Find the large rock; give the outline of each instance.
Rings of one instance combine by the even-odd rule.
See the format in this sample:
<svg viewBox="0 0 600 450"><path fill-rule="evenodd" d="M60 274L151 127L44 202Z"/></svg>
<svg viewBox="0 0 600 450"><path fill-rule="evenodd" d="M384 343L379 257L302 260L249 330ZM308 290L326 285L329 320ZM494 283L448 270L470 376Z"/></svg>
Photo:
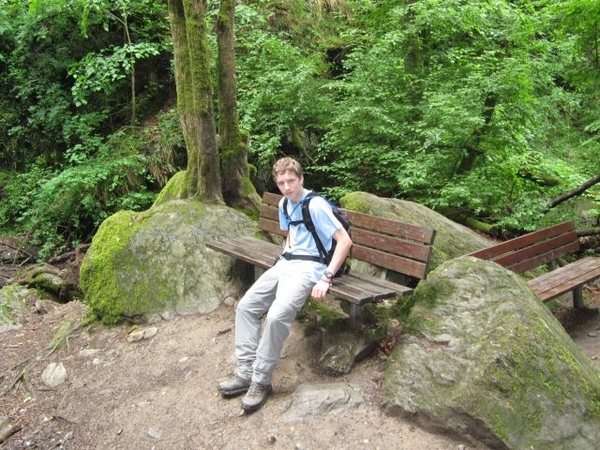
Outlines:
<svg viewBox="0 0 600 450"><path fill-rule="evenodd" d="M204 243L222 237L256 233L256 224L243 214L224 206L203 204L193 200L172 200L153 206L150 210L141 213L122 211L105 220L94 237L81 268L81 285L86 301L97 315L106 323L114 323L125 317L142 319L152 313L170 311L180 314L212 312L226 297L239 295L243 283L248 277L233 276L231 268L236 267L230 258L207 248Z"/></svg>
<svg viewBox="0 0 600 450"><path fill-rule="evenodd" d="M469 257L462 257L444 263L419 285L413 298L415 303L404 333L392 355L383 385L384 408L389 413L411 419L424 428L470 436L496 449L561 449L596 450L600 441L600 375L589 358L582 353L557 320L530 290L522 278L496 264Z"/></svg>

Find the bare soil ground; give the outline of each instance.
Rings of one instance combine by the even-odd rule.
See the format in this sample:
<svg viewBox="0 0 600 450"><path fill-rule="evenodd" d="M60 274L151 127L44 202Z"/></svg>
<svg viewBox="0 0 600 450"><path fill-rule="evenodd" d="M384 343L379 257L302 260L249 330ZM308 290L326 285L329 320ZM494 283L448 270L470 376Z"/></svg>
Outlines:
<svg viewBox="0 0 600 450"><path fill-rule="evenodd" d="M79 302L60 304L48 301L36 305L26 299L21 329L0 333L0 416L6 416L14 434L6 437L0 449L256 449L294 449L467 450L486 450L486 446L473 444L464 439L431 434L397 418L386 416L380 412L379 389L385 364L384 356L378 353L357 365L348 376L332 378L315 372L312 360L314 337L304 335L304 325L300 319L295 324L274 380L274 393L263 408L252 414L243 414L239 398L223 399L216 391L217 382L233 371L233 309L225 305L210 315L178 317L142 327L157 327L156 335L131 344L126 338L135 326L125 325L109 328L96 323L71 332L60 347L53 349L62 326L80 324L87 309ZM293 391L302 383L331 383L341 381L359 387L366 401L356 409L340 414L323 414L292 422L281 422ZM568 300L555 312L581 348L600 366L600 321L597 308L600 304L600 292L585 301L590 308L580 312L571 310ZM63 362L68 374L67 382L50 389L41 380L42 372L50 362Z"/></svg>

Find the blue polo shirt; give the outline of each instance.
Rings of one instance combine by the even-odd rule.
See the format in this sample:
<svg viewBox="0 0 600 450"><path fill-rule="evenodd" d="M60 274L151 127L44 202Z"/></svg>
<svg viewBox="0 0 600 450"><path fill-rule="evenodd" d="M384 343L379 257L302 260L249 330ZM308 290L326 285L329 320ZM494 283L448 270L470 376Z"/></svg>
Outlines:
<svg viewBox="0 0 600 450"><path fill-rule="evenodd" d="M325 248L330 250L332 243L332 238L336 231L342 228L342 224L335 218L330 205L324 198L317 196L311 199L309 205L309 212L316 229L318 235ZM289 239L289 245L286 245L285 252L300 255L308 255L319 256L319 251L312 235L303 223L298 225L294 225L290 226L287 218L283 212L283 208L284 198L279 201L279 220L281 229L288 231ZM302 199L299 203L294 203L290 200L287 201L288 215L292 221L302 220L302 203L307 195L310 191L305 189Z"/></svg>

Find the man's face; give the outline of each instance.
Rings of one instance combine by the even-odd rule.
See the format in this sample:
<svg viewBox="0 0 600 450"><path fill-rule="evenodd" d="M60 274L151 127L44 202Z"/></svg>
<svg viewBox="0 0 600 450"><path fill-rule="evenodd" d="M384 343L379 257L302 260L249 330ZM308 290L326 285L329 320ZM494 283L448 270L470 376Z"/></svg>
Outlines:
<svg viewBox="0 0 600 450"><path fill-rule="evenodd" d="M297 202L301 200L303 193L303 176L298 176L294 173L290 171L287 171L283 174L277 175L276 179L276 183L279 189L282 194L293 202Z"/></svg>

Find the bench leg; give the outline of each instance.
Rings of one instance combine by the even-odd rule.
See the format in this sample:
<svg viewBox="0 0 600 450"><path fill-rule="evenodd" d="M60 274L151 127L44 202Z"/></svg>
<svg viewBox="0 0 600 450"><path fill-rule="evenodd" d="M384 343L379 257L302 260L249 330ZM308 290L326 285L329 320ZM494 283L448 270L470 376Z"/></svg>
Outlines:
<svg viewBox="0 0 600 450"><path fill-rule="evenodd" d="M574 309L580 309L584 308L583 297L582 291L582 287L578 287L573 290L573 305Z"/></svg>
<svg viewBox="0 0 600 450"><path fill-rule="evenodd" d="M361 330L364 324L366 315L365 316L365 311L364 306L361 306L351 303L349 304L350 326L353 330Z"/></svg>

